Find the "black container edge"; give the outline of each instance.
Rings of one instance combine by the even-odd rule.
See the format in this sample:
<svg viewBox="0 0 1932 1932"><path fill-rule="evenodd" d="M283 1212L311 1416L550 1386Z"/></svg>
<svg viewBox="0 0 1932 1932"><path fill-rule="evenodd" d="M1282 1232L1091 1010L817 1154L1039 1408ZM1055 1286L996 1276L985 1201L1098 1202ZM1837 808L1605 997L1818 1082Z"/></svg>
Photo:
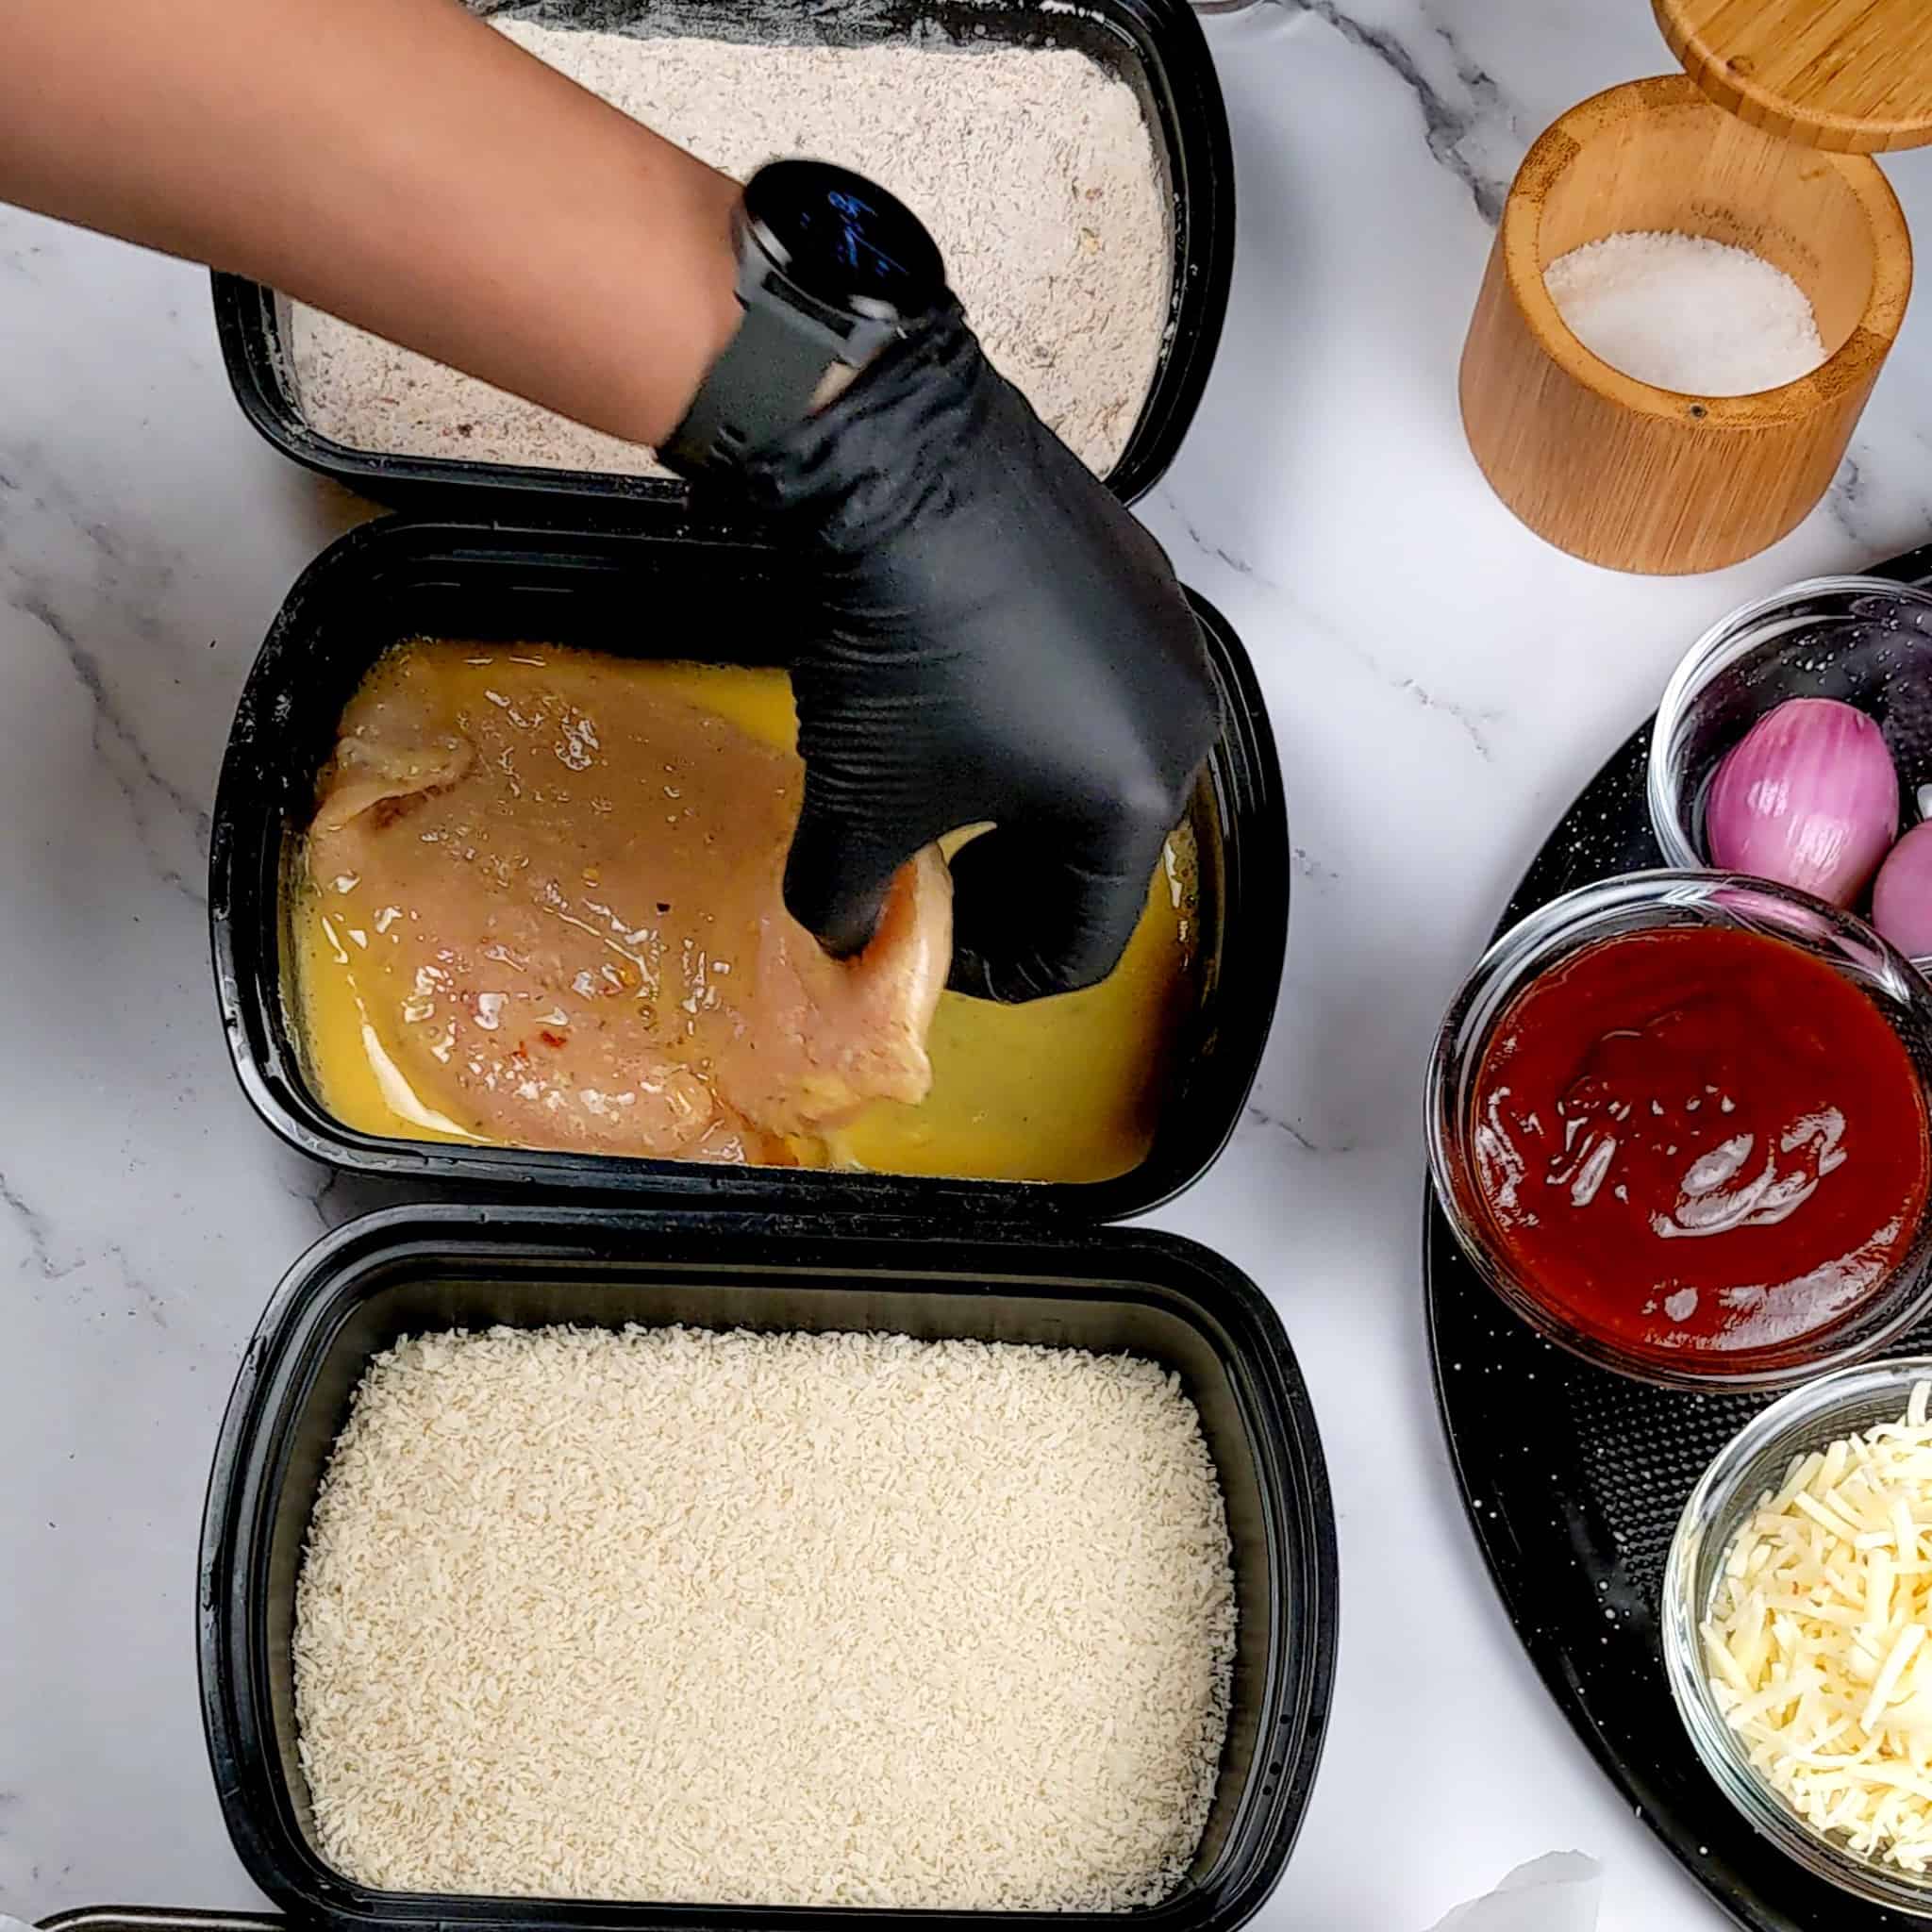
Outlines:
<svg viewBox="0 0 1932 1932"><path fill-rule="evenodd" d="M147 1907L97 1906L67 1909L38 1922L38 1932L286 1932L287 1921L263 1913Z"/></svg>
<svg viewBox="0 0 1932 1932"><path fill-rule="evenodd" d="M204 1507L197 1589L197 1653L205 1735L225 1825L249 1876L292 1919L374 1932L474 1932L503 1926L560 1932L873 1932L902 1923L939 1932L1039 1932L1130 1924L1153 1932L1238 1932L1279 1884L1301 1829L1326 1738L1337 1657L1339 1562L1332 1494L1312 1405L1278 1313L1249 1277L1209 1249L1182 1238L1141 1228L1092 1230L1072 1237L991 1227L967 1243L908 1222L774 1215L752 1222L733 1214L547 1206L492 1210L445 1203L384 1209L346 1224L314 1242L282 1279L249 1342L222 1422ZM1234 1833L1252 1824L1261 1849L1235 1891L1208 1912L1187 1910L1201 1895L1188 1889L1161 1906L1122 1913L1049 1913L634 1905L528 1899L468 1899L361 1891L337 1878L329 1901L319 1900L285 1864L286 1847L259 1828L260 1795L246 1789L262 1736L258 1694L233 1641L259 1584L265 1516L284 1474L260 1438L301 1334L303 1309L342 1274L375 1253L441 1255L474 1243L490 1228L526 1257L555 1259L624 1236L703 1242L707 1266L749 1251L779 1250L787 1266L892 1269L921 1256L942 1276L998 1275L974 1261L1037 1262L1045 1276L1103 1282L1136 1266L1171 1286L1176 1274L1199 1286L1192 1303L1249 1345L1223 1359L1263 1393L1282 1425L1250 1437L1281 1507L1266 1528L1273 1561L1297 1580L1298 1623L1274 1640L1288 1646L1289 1667L1273 1677Z"/></svg>

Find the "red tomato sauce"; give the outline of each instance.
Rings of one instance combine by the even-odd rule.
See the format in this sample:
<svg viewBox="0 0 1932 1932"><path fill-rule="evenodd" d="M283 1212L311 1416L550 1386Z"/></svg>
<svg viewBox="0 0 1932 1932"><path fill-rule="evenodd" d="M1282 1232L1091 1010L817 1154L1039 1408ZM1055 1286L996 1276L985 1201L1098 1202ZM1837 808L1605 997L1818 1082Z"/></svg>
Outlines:
<svg viewBox="0 0 1932 1932"><path fill-rule="evenodd" d="M1498 1241L1536 1297L1572 1326L1637 1353L1675 1356L1777 1349L1839 1323L1876 1290L1912 1243L1932 1181L1926 1103L1910 1057L1874 1003L1827 965L1775 939L1727 929L1682 927L1621 935L1585 947L1518 994L1497 1022L1477 1071L1474 1104L1477 1187Z"/></svg>

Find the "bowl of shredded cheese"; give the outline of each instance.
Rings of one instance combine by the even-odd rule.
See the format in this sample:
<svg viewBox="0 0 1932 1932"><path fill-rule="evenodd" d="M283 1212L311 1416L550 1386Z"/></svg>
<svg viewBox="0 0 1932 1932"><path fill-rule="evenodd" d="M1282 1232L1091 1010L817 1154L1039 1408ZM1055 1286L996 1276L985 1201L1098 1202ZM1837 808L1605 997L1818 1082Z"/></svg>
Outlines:
<svg viewBox="0 0 1932 1932"><path fill-rule="evenodd" d="M1673 1694L1701 1760L1746 1820L1804 1867L1863 1900L1932 1920L1932 1357L1921 1356L1826 1374L1766 1407L1718 1455L1690 1495L1667 1557L1661 1609L1664 1658Z"/></svg>

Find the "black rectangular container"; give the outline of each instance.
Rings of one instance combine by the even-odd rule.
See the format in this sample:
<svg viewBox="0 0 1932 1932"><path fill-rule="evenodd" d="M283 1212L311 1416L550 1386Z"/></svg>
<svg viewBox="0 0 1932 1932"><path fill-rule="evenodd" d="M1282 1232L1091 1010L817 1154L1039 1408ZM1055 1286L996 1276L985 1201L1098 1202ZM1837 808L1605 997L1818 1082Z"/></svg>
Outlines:
<svg viewBox="0 0 1932 1932"><path fill-rule="evenodd" d="M1134 1230L995 1240L887 1225L830 1231L824 1219L441 1206L374 1214L324 1239L285 1279L251 1342L221 1431L204 1523L198 1603L201 1690L211 1759L226 1824L252 1878L292 1917L336 1928L542 1927L547 1932L822 1932L845 1924L949 1932L1098 1932L1128 1924L1153 1932L1230 1932L1254 1913L1285 1866L1313 1781L1332 1686L1337 1575L1333 1514L1312 1412L1278 1316L1250 1281L1209 1252L1179 1239ZM1240 1615L1230 1724L1215 1800L1191 1875L1160 1906L1117 1914L941 1912L567 1902L375 1891L343 1879L317 1855L296 1743L291 1647L295 1583L319 1478L366 1362L403 1334L446 1327L560 1323L609 1326L629 1323L802 1331L862 1330L1132 1352L1172 1366L1196 1404L1226 1498Z"/></svg>
<svg viewBox="0 0 1932 1932"><path fill-rule="evenodd" d="M1173 259L1168 325L1152 385L1127 445L1106 480L1122 499L1132 503L1152 488L1172 462L1200 401L1219 340L1231 282L1234 229L1233 162L1224 107L1209 53L1189 0L842 0L837 6L787 5L784 0L556 0L513 5L470 0L475 11L532 17L546 25L777 44L859 46L898 43L937 33L959 46L985 42L1079 50L1133 87L1148 122L1170 196ZM289 305L279 294L251 281L217 274L213 287L218 331L233 391L252 425L283 453L383 502L418 508L427 498L465 515L493 513L507 498L521 505L521 514L571 515L674 534L690 529L686 487L672 479L370 454L324 438L308 425L285 346Z"/></svg>
<svg viewBox="0 0 1932 1932"><path fill-rule="evenodd" d="M1283 965L1290 871L1278 764L1254 673L1223 618L1195 598L1228 721L1190 813L1200 855L1202 947L1198 1007L1178 1046L1175 1071L1148 1158L1124 1176L1084 1184L1041 1184L736 1166L416 1142L358 1134L332 1117L306 1078L289 988L288 908L298 841L313 811L315 783L351 694L379 654L409 635L531 640L638 655L691 658L696 641L712 640L722 661L777 663L772 643L796 626L783 558L757 547L627 534L394 521L363 526L339 541L298 579L267 638L241 699L217 796L211 841L210 913L216 976L226 1038L245 1092L271 1127L313 1158L359 1172L473 1183L497 1191L614 1190L685 1205L811 1206L823 1211L1120 1218L1146 1210L1183 1189L1216 1158L1239 1119L1265 1042Z"/></svg>

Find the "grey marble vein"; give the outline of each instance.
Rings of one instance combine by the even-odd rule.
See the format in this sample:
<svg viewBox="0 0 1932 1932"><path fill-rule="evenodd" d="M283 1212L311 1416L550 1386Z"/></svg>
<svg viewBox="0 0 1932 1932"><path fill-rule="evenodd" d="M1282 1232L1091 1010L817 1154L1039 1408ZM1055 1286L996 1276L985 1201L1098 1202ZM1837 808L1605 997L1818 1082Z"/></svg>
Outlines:
<svg viewBox="0 0 1932 1932"><path fill-rule="evenodd" d="M21 1264L23 1269L32 1269L47 1281L58 1281L74 1273L80 1264L78 1259L62 1264L54 1257L54 1229L45 1216L36 1209L4 1171L0 1171L0 1202L26 1241L27 1255Z"/></svg>
<svg viewBox="0 0 1932 1932"><path fill-rule="evenodd" d="M55 1223L30 1202L15 1180L0 1170L0 1204L25 1239L27 1253L20 1265L48 1282L60 1282L81 1274L90 1260L87 1253L77 1251L70 1261L58 1258ZM110 1263L121 1278L127 1312L143 1314L157 1328L169 1328L166 1294L142 1274L121 1241L102 1242L96 1252L101 1262ZM84 1281L76 1286L92 1293L92 1285Z"/></svg>
<svg viewBox="0 0 1932 1932"><path fill-rule="evenodd" d="M1203 557L1219 563L1237 575L1252 579L1265 589L1275 589L1257 574L1252 564L1221 543L1208 537L1182 505L1171 488L1164 485L1158 491L1156 500L1166 506L1188 541Z"/></svg>
<svg viewBox="0 0 1932 1932"><path fill-rule="evenodd" d="M333 1226L338 1217L331 1214L329 1206L331 1197L337 1191L345 1176L341 1171L329 1171L324 1174L317 1185L300 1197L305 1199L322 1227L326 1230Z"/></svg>
<svg viewBox="0 0 1932 1932"><path fill-rule="evenodd" d="M1480 758L1486 762L1492 761L1493 752L1486 727L1500 721L1501 713L1494 708L1469 706L1447 698L1422 684L1412 676L1403 675L1391 680L1394 689L1409 696L1424 709L1438 712L1454 721L1463 731Z"/></svg>
<svg viewBox="0 0 1932 1932"><path fill-rule="evenodd" d="M18 600L19 607L46 626L60 642L76 677L94 708L98 719L134 759L144 782L162 794L192 826L199 848L206 854L211 830L210 815L189 793L165 776L158 769L113 694L99 660L82 645L77 636L44 600L30 593Z"/></svg>
<svg viewBox="0 0 1932 1932"><path fill-rule="evenodd" d="M1261 1105L1251 1102L1243 1108L1243 1118L1257 1126L1284 1135L1305 1153L1320 1156L1343 1156L1356 1153L1358 1143L1353 1137L1333 1142L1319 1141L1292 1120Z"/></svg>
<svg viewBox="0 0 1932 1932"><path fill-rule="evenodd" d="M1858 511L1863 491L1863 475L1859 461L1847 455L1825 499L1827 510L1840 528L1855 541L1860 541Z"/></svg>
<svg viewBox="0 0 1932 1932"><path fill-rule="evenodd" d="M1339 871L1318 859L1306 846L1295 844L1291 849L1291 861L1298 875L1317 885L1339 883L1341 876Z"/></svg>
<svg viewBox="0 0 1932 1932"><path fill-rule="evenodd" d="M1237 575L1257 579L1266 587L1266 580L1258 578L1252 565L1224 546L1208 539L1193 525L1183 518L1183 525L1191 541L1203 556L1218 561Z"/></svg>
<svg viewBox="0 0 1932 1932"><path fill-rule="evenodd" d="M115 698L98 660L82 644L77 634L40 590L20 587L8 601L55 638L93 709L93 743L126 804L158 878L200 908L207 906L206 891L199 870L192 874L169 859L153 840L146 796L157 793L188 827L197 853L206 858L211 829L210 815L159 771Z"/></svg>
<svg viewBox="0 0 1932 1932"><path fill-rule="evenodd" d="M288 1191L292 1198L303 1204L325 1232L375 1206L391 1205L387 1198L370 1199L346 1171L320 1169L304 1159L297 1174L289 1182Z"/></svg>
<svg viewBox="0 0 1932 1932"><path fill-rule="evenodd" d="M0 452L10 486L0 492L0 610L16 610L53 639L92 710L93 749L123 797L150 867L160 880L198 908L206 903L200 866L180 857L181 833L194 860L206 858L210 833L209 814L198 800L167 774L117 686L112 652L96 647L128 641L146 655L127 664L152 676L157 656L181 645L156 612L175 576L172 558L130 542L41 450L31 445ZM164 819L175 820L179 832L163 831Z"/></svg>
<svg viewBox="0 0 1932 1932"><path fill-rule="evenodd" d="M304 1157L291 1156L289 1174L284 1185L288 1195L310 1212L325 1232L347 1221L382 1208L408 1206L421 1200L420 1192L408 1182L318 1167Z"/></svg>
<svg viewBox="0 0 1932 1932"><path fill-rule="evenodd" d="M1511 117L1495 80L1481 66L1464 57L1449 28L1432 24L1429 30L1441 41L1450 59L1460 98L1456 98L1430 79L1418 58L1391 29L1363 22L1330 0L1270 0L1272 5L1319 20L1354 46L1372 56L1407 89L1418 103L1430 157L1461 182L1485 223L1492 226L1498 222L1512 173L1499 175L1471 152L1492 132L1499 119L1507 125Z"/></svg>
<svg viewBox="0 0 1932 1932"><path fill-rule="evenodd" d="M1313 1153L1321 1152L1315 1141L1291 1121L1269 1111L1257 1104L1250 1103L1243 1108L1243 1118L1257 1126L1285 1135L1305 1152Z"/></svg>
<svg viewBox="0 0 1932 1932"><path fill-rule="evenodd" d="M1932 499L1904 479L1924 465L1928 444L1923 433L1895 418L1869 424L1843 460L1823 505L1833 525L1855 545L1858 555L1842 567L1853 570L1923 543L1932 533Z"/></svg>
<svg viewBox="0 0 1932 1932"><path fill-rule="evenodd" d="M1162 488L1157 499L1166 505L1189 543L1204 558L1282 600L1380 681L1425 710L1441 715L1457 725L1482 761L1493 762L1494 753L1489 728L1503 722L1504 714L1496 708L1472 706L1451 699L1409 675L1391 670L1375 654L1332 625L1323 624L1294 600L1290 591L1262 575L1251 562L1207 537L1192 520L1171 489Z"/></svg>
<svg viewBox="0 0 1932 1932"><path fill-rule="evenodd" d="M166 1293L150 1281L134 1265L125 1248L117 1242L108 1242L103 1249L104 1255L117 1265L125 1290L132 1299L128 1312L136 1312L134 1303L153 1325L163 1330L170 1328Z"/></svg>

